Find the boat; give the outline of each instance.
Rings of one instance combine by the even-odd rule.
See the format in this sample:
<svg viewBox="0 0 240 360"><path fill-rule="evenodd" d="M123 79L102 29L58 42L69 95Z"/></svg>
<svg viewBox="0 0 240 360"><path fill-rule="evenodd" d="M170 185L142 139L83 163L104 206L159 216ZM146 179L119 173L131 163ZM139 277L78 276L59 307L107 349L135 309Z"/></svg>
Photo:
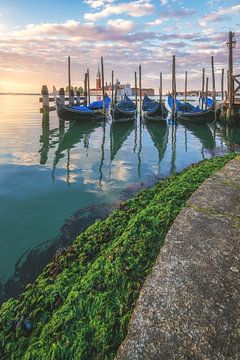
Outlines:
<svg viewBox="0 0 240 360"><path fill-rule="evenodd" d="M128 122L121 123L117 122L112 122L110 132L110 158L111 162L113 161L117 153L120 149L121 148L123 143L124 143L131 133L134 127L134 122L132 122L128 121Z"/></svg>
<svg viewBox="0 0 240 360"><path fill-rule="evenodd" d="M136 118L137 111L137 107L135 103L125 94L124 97L124 99L115 105L112 109L112 115L113 121L117 122L121 122L134 121Z"/></svg>
<svg viewBox="0 0 240 360"><path fill-rule="evenodd" d="M58 116L60 119L72 121L98 120L103 119L105 118L105 114L104 110L108 110L111 102L110 98L106 95L104 98L104 101L105 109L103 109L103 100L100 100L92 102L89 106L77 105L71 105L73 106L63 104L58 97L57 99L56 97L56 107Z"/></svg>
<svg viewBox="0 0 240 360"><path fill-rule="evenodd" d="M215 104L212 98L204 98L203 104L204 102L205 109L200 109L199 105L195 106L187 102L182 102L176 99L175 102L176 119L174 120L181 121L188 121L200 123L206 123L213 122L215 119ZM171 113L172 111L173 103L173 99L171 95L169 95L166 104L166 106Z"/></svg>
<svg viewBox="0 0 240 360"><path fill-rule="evenodd" d="M145 120L150 120L159 121L166 120L168 113L168 111L165 106L160 100L158 101L151 99L145 94L144 97L142 107L143 113Z"/></svg>
<svg viewBox="0 0 240 360"><path fill-rule="evenodd" d="M102 110L95 111L86 106L80 105L72 105L74 106L65 105L59 100L61 99L56 98L56 107L57 113L59 118L63 120L76 121L97 120L104 119L105 117L104 111Z"/></svg>

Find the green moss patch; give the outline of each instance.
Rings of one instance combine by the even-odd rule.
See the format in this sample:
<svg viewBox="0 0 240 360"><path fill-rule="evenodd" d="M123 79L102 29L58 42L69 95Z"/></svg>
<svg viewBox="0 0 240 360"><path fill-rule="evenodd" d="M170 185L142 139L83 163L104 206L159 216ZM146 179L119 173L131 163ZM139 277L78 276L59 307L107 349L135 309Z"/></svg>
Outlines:
<svg viewBox="0 0 240 360"><path fill-rule="evenodd" d="M161 181L154 186L141 192L132 199L125 202L104 221L98 221L90 227L76 239L73 245L66 251L57 255L52 263L48 265L33 285L29 285L19 300L10 300L3 304L0 313L0 358L13 359L113 359L120 344L126 335L127 326L144 280L151 269L172 223L188 199L203 181L233 158L236 154L229 154L204 161L168 178Z"/></svg>

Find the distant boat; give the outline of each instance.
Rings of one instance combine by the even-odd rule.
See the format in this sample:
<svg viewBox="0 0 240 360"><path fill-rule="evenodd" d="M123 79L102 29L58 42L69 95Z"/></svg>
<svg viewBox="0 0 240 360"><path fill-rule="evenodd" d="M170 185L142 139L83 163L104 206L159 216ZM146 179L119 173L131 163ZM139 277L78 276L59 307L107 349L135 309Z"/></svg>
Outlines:
<svg viewBox="0 0 240 360"><path fill-rule="evenodd" d="M175 105L176 115L176 120L179 121L188 121L200 123L204 123L213 122L215 119L215 104L212 98L206 98L208 99L204 99L204 104L205 102L206 109L200 109L199 105L195 106L187 102L182 102L176 99ZM171 95L169 95L166 104L168 109L172 112L173 103L173 99Z"/></svg>
<svg viewBox="0 0 240 360"><path fill-rule="evenodd" d="M168 112L168 111L165 106L161 101L157 101L153 99L150 99L145 93L142 106L143 113L146 120L150 120L159 121L166 120L166 119Z"/></svg>
<svg viewBox="0 0 240 360"><path fill-rule="evenodd" d="M119 122L134 121L136 118L137 111L137 107L135 103L125 94L124 97L125 98L112 108L112 113L113 121Z"/></svg>
<svg viewBox="0 0 240 360"><path fill-rule="evenodd" d="M68 106L70 105L65 105L59 100L61 99L56 98L56 106L58 117L64 120L75 121L96 120L100 120L105 118L105 114L103 108L103 100L96 101L92 102L89 106L77 105ZM104 99L105 103L105 109L108 109L110 104L110 99L107 95Z"/></svg>

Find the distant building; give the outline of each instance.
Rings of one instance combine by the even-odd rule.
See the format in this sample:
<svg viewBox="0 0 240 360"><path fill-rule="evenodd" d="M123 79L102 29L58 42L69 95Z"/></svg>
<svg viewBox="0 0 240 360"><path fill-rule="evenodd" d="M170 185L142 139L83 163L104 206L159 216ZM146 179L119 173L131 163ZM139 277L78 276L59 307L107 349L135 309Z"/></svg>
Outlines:
<svg viewBox="0 0 240 360"><path fill-rule="evenodd" d="M98 70L96 78L96 90L101 90L101 76L100 71L98 66Z"/></svg>
<svg viewBox="0 0 240 360"><path fill-rule="evenodd" d="M125 93L128 96L132 96L132 89L130 84L121 84L119 80L117 79L115 84L113 86L113 90L115 95L115 88L117 91L117 97L123 97ZM90 92L91 96L101 96L102 94L101 74L99 68L96 76L96 87L91 89L90 88ZM104 90L110 97L112 93L112 85L110 82L108 85L107 81L104 87Z"/></svg>

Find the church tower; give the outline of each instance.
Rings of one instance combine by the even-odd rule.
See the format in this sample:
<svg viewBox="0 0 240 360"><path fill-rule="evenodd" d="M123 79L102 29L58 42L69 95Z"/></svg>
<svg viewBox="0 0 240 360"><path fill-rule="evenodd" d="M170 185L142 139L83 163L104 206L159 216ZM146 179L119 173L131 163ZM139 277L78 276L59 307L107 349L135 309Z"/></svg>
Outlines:
<svg viewBox="0 0 240 360"><path fill-rule="evenodd" d="M98 71L96 79L96 89L99 90L101 89L101 76L100 71L98 66Z"/></svg>

